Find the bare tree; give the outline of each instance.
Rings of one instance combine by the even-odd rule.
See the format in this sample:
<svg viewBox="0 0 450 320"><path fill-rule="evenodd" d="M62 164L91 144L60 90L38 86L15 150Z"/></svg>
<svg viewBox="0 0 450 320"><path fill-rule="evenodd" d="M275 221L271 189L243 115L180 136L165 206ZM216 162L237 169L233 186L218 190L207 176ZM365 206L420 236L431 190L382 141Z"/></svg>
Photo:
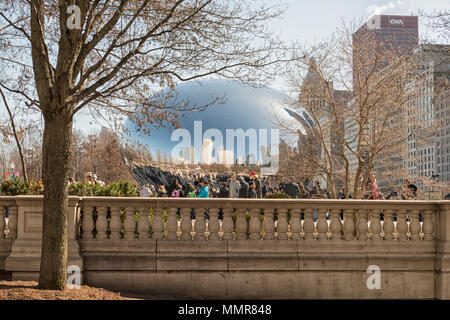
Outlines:
<svg viewBox="0 0 450 320"><path fill-rule="evenodd" d="M245 81L258 81L271 78L270 66L284 60L282 44L265 29L265 22L280 15L280 8L261 5L259 1L240 0L95 0L16 0L3 2L0 6L0 28L5 34L3 51L0 62L8 65L10 70L1 81L11 92L26 100L30 107L37 108L43 115L45 126L43 137L43 176L45 188L43 204L43 239L39 287L49 289L65 289L67 249L67 209L68 197L67 180L70 168L73 116L84 108L90 108L93 113L110 117L115 113L130 118L143 127L148 123L174 123L178 111L187 105L173 106L164 105L159 99L148 100L151 92L160 87L173 87L175 83L212 75Z"/></svg>
<svg viewBox="0 0 450 320"><path fill-rule="evenodd" d="M298 58L292 69L287 72L286 77L293 87L293 94L299 97L291 108L299 112L306 110L312 119L307 135L300 154L309 164L321 171L316 175L323 178L332 196L335 197L337 188L344 188L348 197L351 189L354 198L359 198L364 194L366 182L374 167L385 166L386 170L380 173L390 178L404 164L395 160L403 155L398 147L413 133L406 130L404 114L407 112L408 102L411 98L408 94L408 87L412 65L406 54L389 47L389 39L384 42L378 41L369 34L365 35L363 46L357 44L353 35L360 24L356 22L349 25L344 24L326 41L317 45L314 50L304 49L298 53ZM276 121L282 129L295 135L299 126L294 119L291 123Z"/></svg>

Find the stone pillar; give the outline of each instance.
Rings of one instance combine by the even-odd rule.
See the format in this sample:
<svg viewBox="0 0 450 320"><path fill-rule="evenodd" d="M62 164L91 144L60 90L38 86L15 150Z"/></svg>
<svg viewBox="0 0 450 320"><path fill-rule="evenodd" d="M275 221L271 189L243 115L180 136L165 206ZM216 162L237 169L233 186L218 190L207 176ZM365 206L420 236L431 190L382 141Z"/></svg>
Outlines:
<svg viewBox="0 0 450 320"><path fill-rule="evenodd" d="M42 246L42 219L43 215L42 202L42 196L15 196L14 200L17 206L17 214L11 213L16 219L11 226L13 232L16 236L12 244L10 256L5 259L5 270L12 272L12 280L31 280L38 281L39 277L40 263L40 258ZM83 263L81 258L77 239L78 235L79 207L80 197L69 197L67 216L68 254L67 266L76 265L83 271Z"/></svg>
<svg viewBox="0 0 450 320"><path fill-rule="evenodd" d="M437 246L436 247L436 266L435 289L435 297L438 299L450 300L450 201L440 201L437 206L438 210L437 215L435 220L436 222L435 228L437 228L436 237ZM424 213L427 215L428 211Z"/></svg>

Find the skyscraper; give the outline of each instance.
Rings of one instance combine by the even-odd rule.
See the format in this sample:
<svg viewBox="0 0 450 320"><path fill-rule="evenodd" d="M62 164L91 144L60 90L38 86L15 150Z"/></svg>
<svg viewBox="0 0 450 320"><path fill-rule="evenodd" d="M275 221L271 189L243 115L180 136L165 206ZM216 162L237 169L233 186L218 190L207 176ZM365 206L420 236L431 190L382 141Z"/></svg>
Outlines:
<svg viewBox="0 0 450 320"><path fill-rule="evenodd" d="M383 15L376 15L371 18L353 34L353 82L356 89L374 67L378 70L385 67L392 61L395 56L399 57L405 54L412 54L414 49L418 46L418 16Z"/></svg>

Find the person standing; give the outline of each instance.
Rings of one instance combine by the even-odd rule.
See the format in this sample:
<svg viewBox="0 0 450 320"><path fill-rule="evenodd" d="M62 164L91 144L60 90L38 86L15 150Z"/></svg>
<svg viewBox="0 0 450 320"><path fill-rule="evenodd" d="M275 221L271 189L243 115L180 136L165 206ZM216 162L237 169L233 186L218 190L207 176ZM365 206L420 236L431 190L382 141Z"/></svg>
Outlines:
<svg viewBox="0 0 450 320"><path fill-rule="evenodd" d="M223 182L219 191L219 198L229 198L230 196L230 190L227 184L227 182ZM231 183L231 180L230 181Z"/></svg>
<svg viewBox="0 0 450 320"><path fill-rule="evenodd" d="M257 198L262 198L262 185L261 181L257 176L255 171L252 171L249 176L251 180L255 183L255 189L257 194Z"/></svg>
<svg viewBox="0 0 450 320"><path fill-rule="evenodd" d="M249 184L245 181L243 177L241 177L240 180L240 186L239 193L238 197L241 198L249 198Z"/></svg>
<svg viewBox="0 0 450 320"><path fill-rule="evenodd" d="M299 194L299 198L304 198L302 199L308 198L310 197L310 193L309 192L305 187L301 181L299 181L299 188L300 192Z"/></svg>
<svg viewBox="0 0 450 320"><path fill-rule="evenodd" d="M198 196L198 198L209 198L210 191L209 188L209 182L205 179L203 179L200 184L201 186Z"/></svg>
<svg viewBox="0 0 450 320"><path fill-rule="evenodd" d="M273 193L273 189L270 185L270 182L269 181L265 181L264 185L262 189L262 196L265 197L265 196L270 194Z"/></svg>
<svg viewBox="0 0 450 320"><path fill-rule="evenodd" d="M236 179L236 174L233 174L231 177L231 181L229 185L230 198L238 198L239 196L240 183Z"/></svg>
<svg viewBox="0 0 450 320"><path fill-rule="evenodd" d="M153 194L151 190L150 189L148 184L147 184L143 186L142 187L139 191L139 196L142 197L149 197Z"/></svg>
<svg viewBox="0 0 450 320"><path fill-rule="evenodd" d="M292 177L291 177L289 182L285 184L284 188L284 192L289 195L292 199L297 199L300 191L299 185L294 182L294 178Z"/></svg>
<svg viewBox="0 0 450 320"><path fill-rule="evenodd" d="M165 188L164 185L161 185L158 187L158 191L157 196L160 197L167 197L167 193Z"/></svg>
<svg viewBox="0 0 450 320"><path fill-rule="evenodd" d="M186 197L191 198L196 198L196 191L194 186L190 183L189 182L187 189Z"/></svg>
<svg viewBox="0 0 450 320"><path fill-rule="evenodd" d="M256 183L254 181L250 181L249 184L249 188L248 197L254 199L258 198L258 197L256 189Z"/></svg>

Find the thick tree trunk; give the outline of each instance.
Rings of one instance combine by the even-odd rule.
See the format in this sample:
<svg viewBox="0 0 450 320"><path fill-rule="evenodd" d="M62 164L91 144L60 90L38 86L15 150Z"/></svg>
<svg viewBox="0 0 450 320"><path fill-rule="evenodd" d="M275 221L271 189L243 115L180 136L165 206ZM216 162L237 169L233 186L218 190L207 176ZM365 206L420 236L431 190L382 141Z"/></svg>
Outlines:
<svg viewBox="0 0 450 320"><path fill-rule="evenodd" d="M71 157L72 122L69 116L63 113L55 112L56 113L44 115L45 123L43 142L43 181L45 187L43 205L43 233L41 263L39 283L39 287L43 289L64 290L66 286L67 242L68 180L69 169Z"/></svg>

